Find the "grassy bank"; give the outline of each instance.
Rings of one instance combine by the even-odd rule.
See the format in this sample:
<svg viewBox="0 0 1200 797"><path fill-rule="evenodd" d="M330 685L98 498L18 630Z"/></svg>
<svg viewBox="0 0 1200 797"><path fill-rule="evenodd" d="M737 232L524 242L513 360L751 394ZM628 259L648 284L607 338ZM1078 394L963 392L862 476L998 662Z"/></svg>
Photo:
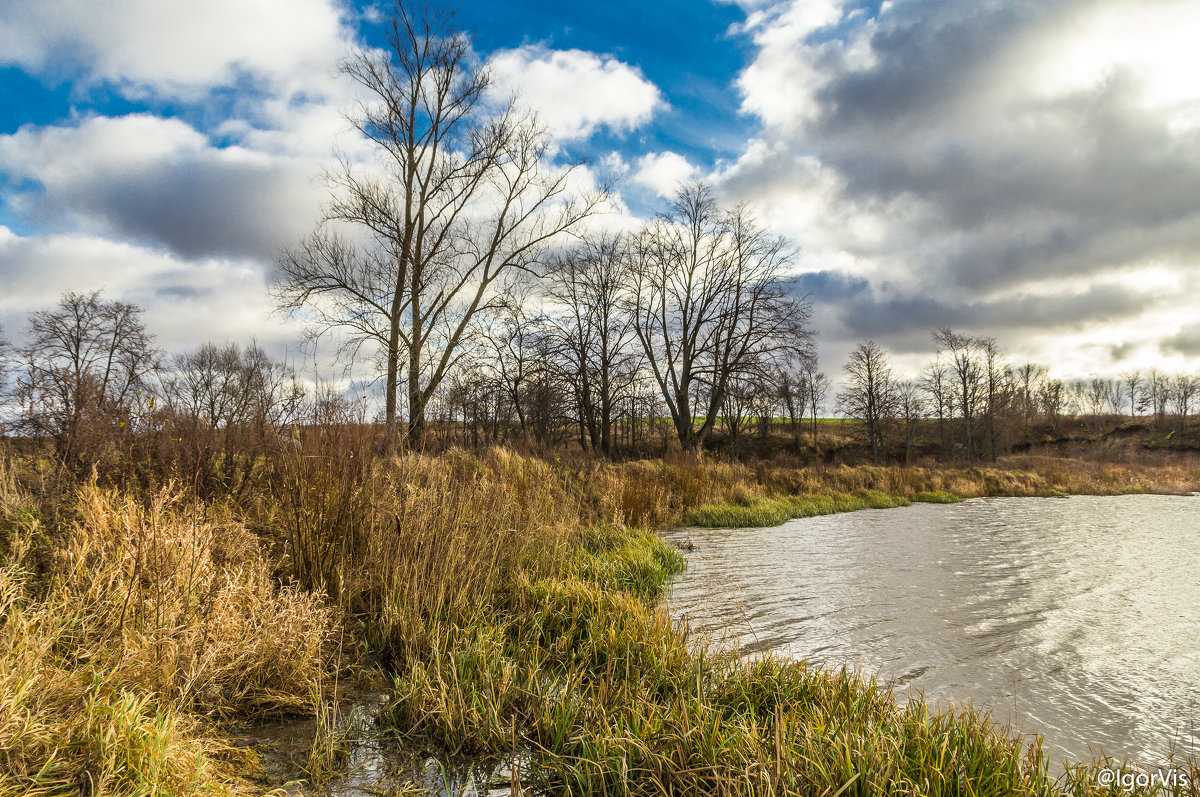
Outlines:
<svg viewBox="0 0 1200 797"><path fill-rule="evenodd" d="M820 469L792 469L761 467L729 490L726 499L702 504L683 512L680 522L684 525L707 527L754 527L778 525L788 520L869 508L883 509L909 505L914 502L949 503L977 497L1043 497L1075 494L1108 495L1152 493L1167 494L1189 494L1200 484L1195 469L1184 466L1126 466L1042 457L1010 458L1002 466L961 468L898 467L843 467Z"/></svg>
<svg viewBox="0 0 1200 797"><path fill-rule="evenodd" d="M715 528L728 527L763 527L779 525L789 520L866 509L884 509L910 505L912 501L905 497L872 490L864 490L854 493L835 493L775 498L757 497L743 499L740 503L731 502L703 505L686 513L682 521L683 525ZM949 501L956 500L955 496L945 493L938 493ZM934 496L933 492L921 495Z"/></svg>
<svg viewBox="0 0 1200 797"><path fill-rule="evenodd" d="M514 778L556 794L930 794L1059 793L1039 749L1024 747L976 713L938 713L917 701L898 706L884 686L854 674L767 657L750 661L690 641L656 605L680 559L652 530L705 516L720 526L960 495L1197 490L1197 474L1181 467L1128 469L1047 460L994 469L839 468L808 470L687 462L548 462L501 451L376 459L350 429L328 428L254 466L255 483L204 503L164 486L109 488L86 482L51 499L38 495L28 462L5 466L0 482L0 794L254 793L254 755L221 742L229 720L318 712L337 679L368 655L392 686L384 716L394 732L432 751L526 755ZM1091 793L1083 774L1075 793Z"/></svg>

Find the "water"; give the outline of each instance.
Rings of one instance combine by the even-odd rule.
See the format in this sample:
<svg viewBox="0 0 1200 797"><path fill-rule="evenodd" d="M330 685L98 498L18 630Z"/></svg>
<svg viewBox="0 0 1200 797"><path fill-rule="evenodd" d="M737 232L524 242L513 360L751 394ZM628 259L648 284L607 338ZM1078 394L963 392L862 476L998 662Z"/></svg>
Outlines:
<svg viewBox="0 0 1200 797"><path fill-rule="evenodd" d="M261 759L261 785L277 790L289 797L376 797L401 793L405 787L416 787L421 794L437 797L511 797L511 763L502 760L477 757L436 757L394 739L379 726L378 714L387 697L381 693L368 693L356 702L339 706L337 727L347 733L348 756L342 771L326 782L311 783L303 769L307 752L318 728L315 718L245 728L235 743L251 747Z"/></svg>
<svg viewBox="0 0 1200 797"><path fill-rule="evenodd" d="M900 698L920 691L933 702L972 703L1025 734L1043 733L1046 749L1056 762L1088 760L1100 753L1146 766L1200 751L1200 497L1124 496L1053 499L977 499L954 505L917 504L903 509L871 510L793 521L771 529L675 530L669 536L694 543L686 571L673 583L669 599L672 613L695 629L740 643L747 654L769 650L823 664L847 664L895 683Z"/></svg>

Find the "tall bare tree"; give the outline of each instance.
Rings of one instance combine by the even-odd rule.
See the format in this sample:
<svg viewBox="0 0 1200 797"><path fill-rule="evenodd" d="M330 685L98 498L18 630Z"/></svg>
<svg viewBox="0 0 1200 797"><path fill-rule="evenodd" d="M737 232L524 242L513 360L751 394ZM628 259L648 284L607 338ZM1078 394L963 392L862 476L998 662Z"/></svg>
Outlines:
<svg viewBox="0 0 1200 797"><path fill-rule="evenodd" d="M510 289L497 308L489 312L481 337L486 354L481 360L494 370L496 383L501 387L517 417L521 433L527 432L529 419L525 399L536 370L544 365L538 362L537 345L544 334L544 318L530 309L529 285L524 280L519 283L510 283Z"/></svg>
<svg viewBox="0 0 1200 797"><path fill-rule="evenodd" d="M551 261L547 270L546 293L554 307L550 317L576 398L581 428L586 431L586 445L610 457L613 452L613 426L620 404L627 398L637 376L641 357L634 338L633 317L623 301L630 274L629 249L624 236L592 235Z"/></svg>
<svg viewBox="0 0 1200 797"><path fill-rule="evenodd" d="M939 328L933 332L935 354L945 357L954 389L954 405L963 423L964 452L968 460L975 457L976 426L986 395L986 370L981 360L981 340L955 332L948 328Z"/></svg>
<svg viewBox="0 0 1200 797"><path fill-rule="evenodd" d="M1052 432L1058 435L1060 419L1066 406L1067 392L1064 383L1059 379L1047 379L1042 381L1039 387L1038 401L1042 411L1047 417L1050 422Z"/></svg>
<svg viewBox="0 0 1200 797"><path fill-rule="evenodd" d="M544 129L510 103L495 112L484 99L491 80L487 69L476 64L469 37L455 26L451 10L430 3L395 0L391 5L384 48L356 50L343 60L341 70L360 87L363 98L349 119L378 155L372 164L355 164L346 159L325 175L331 194L320 227L297 246L284 250L279 259L278 298L283 309L306 313L318 330L341 330L352 352L368 341L381 352L387 446L394 445L400 382L406 380L409 442L420 446L428 402L454 362L479 313L493 301L497 281L511 270L530 267L545 246L595 212L605 193L573 194L569 182L574 166L552 166Z"/></svg>
<svg viewBox="0 0 1200 797"><path fill-rule="evenodd" d="M1006 430L1011 419L1015 390L1012 369L1004 360L997 342L991 337L976 338L982 376L982 419L986 431L989 457L996 463Z"/></svg>
<svg viewBox="0 0 1200 797"><path fill-rule="evenodd" d="M1032 428L1033 422L1038 413L1038 395L1048 372L1045 366L1029 363L1024 363L1015 370L1016 398L1022 417L1026 437L1032 442Z"/></svg>
<svg viewBox="0 0 1200 797"><path fill-rule="evenodd" d="M1131 419L1136 417L1137 412L1141 405L1142 399L1142 392L1143 378L1139 370L1132 370L1120 374L1121 382L1124 386L1124 394L1126 399L1129 403Z"/></svg>
<svg viewBox="0 0 1200 797"><path fill-rule="evenodd" d="M888 426L897 414L898 393L884 350L871 339L856 346L844 367L845 379L842 392L838 393L838 404L843 414L860 422L858 429L870 449L873 463L879 464L884 453Z"/></svg>
<svg viewBox="0 0 1200 797"><path fill-rule="evenodd" d="M816 362L813 358L804 369L804 374L811 424L812 446L817 449L818 422L819 414L824 407L826 399L832 386L832 381L822 372L816 371Z"/></svg>
<svg viewBox="0 0 1200 797"><path fill-rule="evenodd" d="M646 228L637 239L631 293L634 328L669 411L682 449L690 452L707 440L719 416L731 379L769 356L810 355L809 305L790 294L782 273L790 258L785 240L768 234L756 224L745 205L723 212L708 186L697 184L681 188L667 212Z"/></svg>
<svg viewBox="0 0 1200 797"><path fill-rule="evenodd" d="M928 406L932 407L937 419L940 448L940 456L945 460L949 455L949 438L947 426L948 419L953 416L953 387L945 360L941 354L937 354L921 375L920 385L928 397Z"/></svg>
<svg viewBox="0 0 1200 797"><path fill-rule="evenodd" d="M1142 409L1150 411L1152 421L1157 424L1165 418L1171 390L1171 382L1168 376L1153 369L1150 375L1145 379L1140 406Z"/></svg>
<svg viewBox="0 0 1200 797"><path fill-rule="evenodd" d="M1200 391L1200 379L1187 375L1177 375L1173 381L1171 387L1171 401L1177 417L1178 429L1182 431L1185 427L1187 418L1190 413L1198 391Z"/></svg>
<svg viewBox="0 0 1200 797"><path fill-rule="evenodd" d="M897 382L895 388L897 414L903 425L904 443L904 461L906 465L911 464L918 427L925 414L925 404L922 387L918 383L908 380Z"/></svg>
<svg viewBox="0 0 1200 797"><path fill-rule="evenodd" d="M795 449L799 451L802 428L807 410L809 383L805 371L801 368L785 367L780 370L775 386L779 400L788 421Z"/></svg>

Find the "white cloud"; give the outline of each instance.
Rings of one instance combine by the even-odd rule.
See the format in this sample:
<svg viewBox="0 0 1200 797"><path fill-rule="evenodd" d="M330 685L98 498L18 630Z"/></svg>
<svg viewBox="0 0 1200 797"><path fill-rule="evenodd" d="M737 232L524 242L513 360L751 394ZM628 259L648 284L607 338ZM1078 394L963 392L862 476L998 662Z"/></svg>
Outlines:
<svg viewBox="0 0 1200 797"><path fill-rule="evenodd" d="M863 47L849 47L839 38L812 44L806 43L809 36L841 20L845 0L806 0L799 2L776 2L749 15L743 30L751 35L758 50L755 58L738 77L738 86L743 95L742 111L758 116L768 127L789 128L811 121L819 110L817 94L829 77L828 62L845 60L850 52L859 58L863 58Z"/></svg>
<svg viewBox="0 0 1200 797"><path fill-rule="evenodd" d="M87 81L111 83L130 96L145 93L190 97L216 86L228 86L244 76L307 92L330 75L334 62L344 52L347 35L339 5L331 0L208 0L204 2L178 2L171 0L54 0L8 0L0 26L0 63L14 64L34 73L63 77L62 71L82 70Z"/></svg>
<svg viewBox="0 0 1200 797"><path fill-rule="evenodd" d="M950 323L995 336L1010 349L1077 374L1109 371L1133 351L1144 366L1187 367L1182 353L1162 354L1154 342L1185 328L1180 313L1200 299L1195 280L1166 291L1144 291L1151 274L1185 275L1200 259L1200 213L1193 202L1200 186L1200 85L1191 78L1200 68L1193 43L1200 35L1200 6L1175 0L1149 6L1129 0L1080 0L1059 4L964 4L919 0L890 4L873 19L836 0L781 0L771 4L745 3L750 13L744 29L758 50L739 78L744 111L759 119L763 128L735 163L722 165L713 179L725 195L750 201L773 227L792 235L801 249L797 269L810 273L824 348L834 353L832 371L855 339L870 335L899 352L927 351L929 326ZM1131 275L1137 291L1113 287L1115 274Z"/></svg>
<svg viewBox="0 0 1200 797"><path fill-rule="evenodd" d="M636 161L632 181L653 191L660 197L672 197L681 185L696 178L700 171L684 157L674 152L666 151L644 155Z"/></svg>
<svg viewBox="0 0 1200 797"><path fill-rule="evenodd" d="M1195 45L1200 33L1200 8L1188 0L1164 0L1156 3L1126 3L1094 4L1065 14L1052 25L1031 35L1023 46L1015 47L1012 69L1026 73L1025 86L1042 97L1060 97L1095 89L1123 71L1138 84L1139 100L1148 108L1175 111L1200 108L1200 89L1194 77L1200 73L1200 52Z"/></svg>
<svg viewBox="0 0 1200 797"><path fill-rule="evenodd" d="M629 131L646 123L664 103L660 90L644 77L639 70L611 56L578 50L551 50L541 46L527 46L516 49L497 51L488 60L496 81L496 91L506 96L515 93L520 103L536 112L557 139L584 139L603 126L617 132Z"/></svg>
<svg viewBox="0 0 1200 797"><path fill-rule="evenodd" d="M7 290L0 294L0 320L10 336L20 338L27 311L53 305L64 291L103 290L108 297L132 302L146 309L145 322L162 347L175 351L194 347L205 341L244 341L251 333L277 348L286 342L299 339L296 323L268 317L271 306L267 292L267 276L260 264L248 260L209 258L188 262L166 252L88 235L70 234L21 237L0 225L0 279Z"/></svg>

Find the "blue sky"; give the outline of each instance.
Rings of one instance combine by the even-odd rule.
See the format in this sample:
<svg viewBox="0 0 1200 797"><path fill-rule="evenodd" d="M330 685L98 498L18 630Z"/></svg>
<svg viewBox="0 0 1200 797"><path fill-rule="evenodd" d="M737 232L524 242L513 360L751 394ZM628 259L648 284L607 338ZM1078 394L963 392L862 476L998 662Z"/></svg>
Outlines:
<svg viewBox="0 0 1200 797"><path fill-rule="evenodd" d="M620 176L619 198L632 225L661 206L681 180L704 179L728 202L750 202L763 222L795 242L798 288L812 297L826 370L836 373L852 344L871 336L891 352L902 370L916 371L928 356L930 328L944 325L996 337L1013 360L1049 363L1061 377L1114 373L1131 367L1200 370L1200 203L1199 7L1184 0L1008 0L966 4L952 0L762 0L576 3L470 0L459 5L459 20L503 87L518 91L558 136L560 155L588 158L592 170ZM111 0L9 0L0 13L0 326L17 338L27 311L49 304L62 290L100 288L145 307L150 326L167 349L254 336L279 350L299 338L296 324L268 315L273 252L313 227L324 195L315 178L336 147L358 158L365 153L339 116L350 96L334 65L350 45L378 43L379 6L336 0Z"/></svg>

